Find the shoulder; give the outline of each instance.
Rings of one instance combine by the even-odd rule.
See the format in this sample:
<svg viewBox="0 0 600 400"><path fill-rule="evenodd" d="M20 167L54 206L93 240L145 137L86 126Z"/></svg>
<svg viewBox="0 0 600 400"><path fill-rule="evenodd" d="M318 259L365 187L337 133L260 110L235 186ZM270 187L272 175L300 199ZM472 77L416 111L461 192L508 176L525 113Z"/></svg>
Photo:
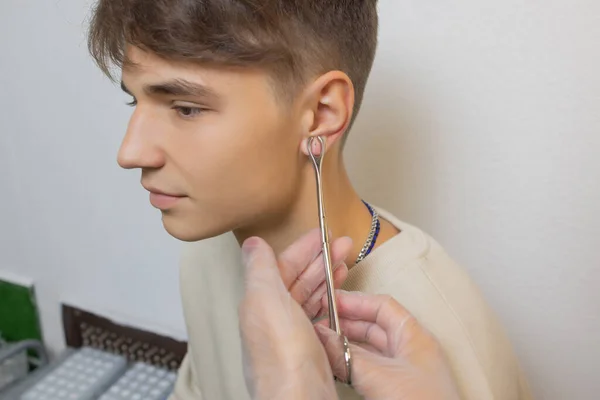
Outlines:
<svg viewBox="0 0 600 400"><path fill-rule="evenodd" d="M465 399L519 398L520 369L511 345L499 320L482 293L463 267L454 261L437 241L420 229L397 219L392 215L382 210L381 215L399 228L401 233L381 246L380 254L375 254L361 277L369 284L372 276L380 276L376 285L368 285L368 292L391 295L410 311L440 342L449 360ZM358 268L365 267L359 264Z"/></svg>

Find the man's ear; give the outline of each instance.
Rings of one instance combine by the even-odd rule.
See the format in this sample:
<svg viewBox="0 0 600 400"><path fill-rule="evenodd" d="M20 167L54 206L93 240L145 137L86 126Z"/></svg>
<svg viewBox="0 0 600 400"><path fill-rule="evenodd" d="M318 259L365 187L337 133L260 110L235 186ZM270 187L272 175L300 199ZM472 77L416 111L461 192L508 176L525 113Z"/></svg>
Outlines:
<svg viewBox="0 0 600 400"><path fill-rule="evenodd" d="M305 90L305 100L307 128L301 144L303 154L308 155L307 145L309 137L320 136L325 139L327 148L331 148L336 143L341 141L350 123L352 117L354 104L354 87L348 75L340 71L331 71L321 76Z"/></svg>

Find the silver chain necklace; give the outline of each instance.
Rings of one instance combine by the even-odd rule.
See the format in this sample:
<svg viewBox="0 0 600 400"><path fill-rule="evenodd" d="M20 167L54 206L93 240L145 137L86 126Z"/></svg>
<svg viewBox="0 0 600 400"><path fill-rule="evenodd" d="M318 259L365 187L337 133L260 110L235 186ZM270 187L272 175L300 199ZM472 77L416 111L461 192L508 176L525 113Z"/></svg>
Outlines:
<svg viewBox="0 0 600 400"><path fill-rule="evenodd" d="M380 229L380 223L379 216L376 210L368 204L369 203L364 202L370 212L372 216L372 221L370 230L367 239L362 248L355 262L356 265L363 260L372 250L377 239Z"/></svg>

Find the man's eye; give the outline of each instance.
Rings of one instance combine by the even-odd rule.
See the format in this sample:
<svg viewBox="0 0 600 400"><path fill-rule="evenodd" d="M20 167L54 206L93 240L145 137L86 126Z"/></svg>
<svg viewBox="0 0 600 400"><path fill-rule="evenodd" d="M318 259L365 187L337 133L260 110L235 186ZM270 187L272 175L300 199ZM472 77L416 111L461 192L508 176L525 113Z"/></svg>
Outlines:
<svg viewBox="0 0 600 400"><path fill-rule="evenodd" d="M177 111L179 115L185 118L191 118L197 116L203 112L204 110L201 108L194 107L180 106L179 106L172 107Z"/></svg>

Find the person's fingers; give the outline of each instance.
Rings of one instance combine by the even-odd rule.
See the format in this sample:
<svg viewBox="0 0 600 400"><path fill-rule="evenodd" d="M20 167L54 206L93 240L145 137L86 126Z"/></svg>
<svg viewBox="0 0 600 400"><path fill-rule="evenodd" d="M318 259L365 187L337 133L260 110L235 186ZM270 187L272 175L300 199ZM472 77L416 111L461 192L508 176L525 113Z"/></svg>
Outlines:
<svg viewBox="0 0 600 400"><path fill-rule="evenodd" d="M341 262L336 268L334 271L334 277L333 275L334 284L334 288L336 289L340 289L345 281L347 279L349 270L345 262Z"/></svg>
<svg viewBox="0 0 600 400"><path fill-rule="evenodd" d="M353 327L349 326L348 324L354 323L359 321L342 320L340 320L340 325L342 332L348 339L352 343L362 348L367 351L377 355L384 356L387 352L387 347L384 347L383 339L379 342L377 347L369 343L363 342L365 334L361 336L360 332L353 332ZM315 329L322 329L317 327L317 325L331 330L329 327L329 321L327 317L323 317L313 322ZM387 344L387 335L385 341ZM382 332L381 328L377 327ZM352 337L354 334L354 340ZM368 338L371 338L370 334Z"/></svg>
<svg viewBox="0 0 600 400"><path fill-rule="evenodd" d="M374 323L369 322L344 319L340 319L340 327L343 334L347 337L349 341L357 344L364 348L379 354L385 354L388 346L388 340L386 332L380 327ZM327 317L314 322L314 326L319 325L326 328L329 328L329 321Z"/></svg>
<svg viewBox="0 0 600 400"><path fill-rule="evenodd" d="M327 289L327 284L324 280L319 286L310 296L302 306L302 307L307 315L311 320L319 315L323 309L322 302L322 298L326 297ZM343 262L334 270L334 287L339 288L347 278L348 272L348 268Z"/></svg>
<svg viewBox="0 0 600 400"><path fill-rule="evenodd" d="M407 321L413 318L409 312L395 300L391 296L385 295L368 295L357 292L349 292L337 290L336 295L338 314L340 318L351 320L369 322L377 324L387 333L393 330ZM327 299L323 299L324 307L327 303Z"/></svg>
<svg viewBox="0 0 600 400"><path fill-rule="evenodd" d="M335 376L343 380L346 380L346 362L344 356L344 348L342 338L330 329L320 324L315 325L315 330L327 354L332 371Z"/></svg>
<svg viewBox="0 0 600 400"><path fill-rule="evenodd" d="M273 249L262 239L257 237L253 237L248 239L243 243L242 248L243 261L246 268L245 281L246 297L262 298L265 293L265 288L269 292L276 290L287 295L287 291L282 281L277 266L277 261Z"/></svg>
<svg viewBox="0 0 600 400"><path fill-rule="evenodd" d="M359 344L366 344L377 350L378 353L383 354L385 353L388 347L388 338L386 332L381 327L374 323L363 321L357 321L345 319L340 319L340 327L344 335L352 342L356 342Z"/></svg>
<svg viewBox="0 0 600 400"><path fill-rule="evenodd" d="M298 303L302 305L310 298L313 293L325 280L325 268L322 255L312 262L304 265L304 271L297 277L295 282L291 286L288 286L291 295ZM331 261L336 270L345 259L351 250L352 246L352 240L347 237L342 237L333 241L331 245Z"/></svg>
<svg viewBox="0 0 600 400"><path fill-rule="evenodd" d="M371 349L368 345L350 343L352 386L358 394L368 399L408 398L429 399L458 399L456 386L451 373L444 359L443 352L437 347L410 346L407 350L408 356L387 356ZM319 323L315 327L315 331L324 348L334 375L343 381L347 378L347 369L343 339L334 332ZM429 340L430 336L424 335L424 339Z"/></svg>
<svg viewBox="0 0 600 400"><path fill-rule="evenodd" d="M344 382L347 378L347 367L343 342L343 338L339 336L333 331L322 325L316 325L315 330L326 352L333 374ZM362 378L367 374L378 369L377 360L384 360L377 351L371 351L367 348L351 343L350 342L351 369L353 385L359 392L363 390L361 383L364 379L356 379Z"/></svg>
<svg viewBox="0 0 600 400"><path fill-rule="evenodd" d="M272 248L260 238L250 238L245 241L242 247L243 261L246 267L244 296L239 305L238 311L240 332L245 350L251 349L251 353L261 352L265 343L275 342L278 337L289 334L289 332L278 328L288 327L292 329L290 322L291 310L290 305L296 304L291 298L281 279L277 266L277 262Z"/></svg>
<svg viewBox="0 0 600 400"><path fill-rule="evenodd" d="M322 309L322 305L321 298L326 295L327 288L325 281L315 290L311 296L302 306L302 307L306 314L309 319L313 319L318 316Z"/></svg>
<svg viewBox="0 0 600 400"><path fill-rule="evenodd" d="M322 250L320 230L317 228L310 231L296 241L280 254L278 258L278 263L282 280L288 290L297 279L312 262L316 260Z"/></svg>
<svg viewBox="0 0 600 400"><path fill-rule="evenodd" d="M384 353L381 352L376 348L366 343L351 342L351 344L359 347L363 349L367 352L377 356L384 357L386 357Z"/></svg>

